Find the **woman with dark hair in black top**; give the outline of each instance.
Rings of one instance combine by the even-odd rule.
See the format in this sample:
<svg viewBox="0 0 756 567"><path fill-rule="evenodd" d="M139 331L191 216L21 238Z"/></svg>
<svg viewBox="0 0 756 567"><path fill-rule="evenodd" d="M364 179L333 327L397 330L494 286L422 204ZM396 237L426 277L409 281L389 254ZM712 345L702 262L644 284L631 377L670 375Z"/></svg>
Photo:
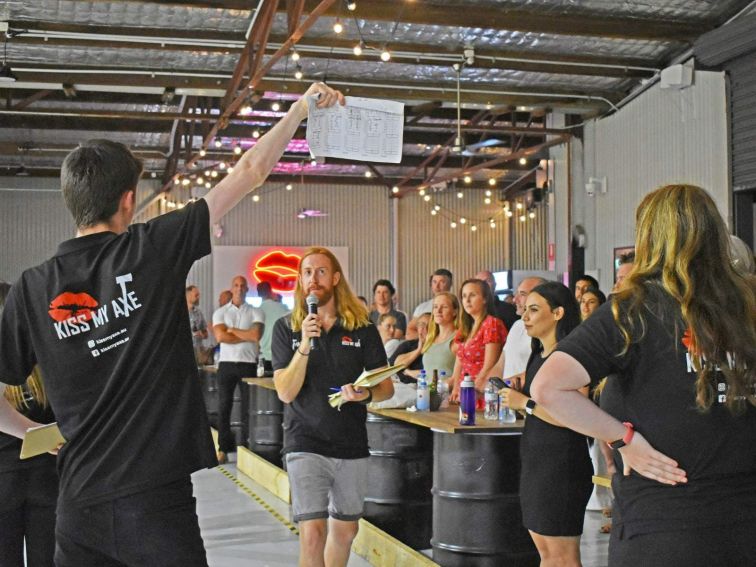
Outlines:
<svg viewBox="0 0 756 567"><path fill-rule="evenodd" d="M579 308L570 290L561 283L547 282L534 288L528 296L522 318L525 328L533 343L532 353L527 366L525 384L522 392L507 388L502 389L502 403L528 414L521 442L520 498L524 525L529 531L541 557L541 565L558 565L562 567L580 567L580 543L586 506L592 490L591 476L593 472L586 437L564 427L541 408L535 405L530 397L530 387L537 372L556 347L557 343L580 324Z"/></svg>
<svg viewBox="0 0 756 567"><path fill-rule="evenodd" d="M685 185L670 185L647 194L636 212L636 258L631 272L611 299L560 344L538 374L531 389L534 399L563 424L611 444L618 472L613 477L614 511L609 553L609 566L678 567L741 566L756 564L756 317L754 282L736 271L731 257L727 227L713 199L701 188ZM600 409L577 394L577 390L608 375Z"/></svg>

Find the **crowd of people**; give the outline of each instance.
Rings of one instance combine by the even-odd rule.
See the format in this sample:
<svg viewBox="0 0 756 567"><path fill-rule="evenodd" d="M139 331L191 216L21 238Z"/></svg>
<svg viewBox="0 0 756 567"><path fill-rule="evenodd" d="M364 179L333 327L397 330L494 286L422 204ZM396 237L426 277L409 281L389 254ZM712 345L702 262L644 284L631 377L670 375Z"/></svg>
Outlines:
<svg viewBox="0 0 756 567"><path fill-rule="evenodd" d="M413 385L422 369L448 375L451 403L458 401L461 377L471 375L479 400L493 375L510 381L500 392L503 402L527 416L521 442L520 495L523 521L545 565L580 566L580 538L593 475L589 439L605 458L614 496L610 549L610 566L750 565L756 556L756 301L752 253L732 240L714 203L704 189L674 184L649 193L637 209L635 256L622 258L609 298L589 274L576 278L573 288L535 276L522 278L510 298L498 298L490 271L464 280L455 295L452 272L441 267L430 276L431 295L407 315L397 308L398 293L390 280L376 280L370 307L354 293L335 254L323 247L308 248L300 263L291 314L266 285L258 286L259 309L247 303L248 281L240 274L221 295L210 326L198 306L200 289L185 282L193 262L210 253L210 227L267 178L308 110L305 96L241 158L241 164L201 200L143 224L132 225L141 162L123 145L103 139L84 143L65 159L61 173L63 197L77 227L77 237L62 243L52 259L26 271L12 287L0 286L0 557L2 565L23 565L23 553L36 566L128 565L207 566L189 475L222 462L236 449L228 423L233 392L242 376L254 375L263 356L285 408L283 451L291 485L293 515L300 532L300 565L345 566L362 515L368 468L366 404L390 401L396 392L392 379L364 388L351 385L363 371L385 368L391 359L407 366L396 382ZM197 374L197 357L212 335L219 346L219 451L214 450ZM18 460L18 444L30 427L55 419L66 442L29 462ZM342 94L318 82L308 89L319 107L345 103ZM336 410L327 401L336 390L345 402ZM318 302L311 310L304 300L313 294Z"/></svg>

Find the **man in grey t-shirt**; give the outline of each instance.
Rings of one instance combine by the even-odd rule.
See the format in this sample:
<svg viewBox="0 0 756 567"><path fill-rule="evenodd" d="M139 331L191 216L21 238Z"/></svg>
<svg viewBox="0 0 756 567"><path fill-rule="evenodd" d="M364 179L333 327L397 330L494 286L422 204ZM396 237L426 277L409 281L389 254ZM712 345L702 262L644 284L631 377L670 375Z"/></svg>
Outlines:
<svg viewBox="0 0 756 567"><path fill-rule="evenodd" d="M195 351L199 348L203 346L203 341L208 338L207 324L203 314L199 307L200 293L199 288L193 284L186 287L186 298L193 344Z"/></svg>

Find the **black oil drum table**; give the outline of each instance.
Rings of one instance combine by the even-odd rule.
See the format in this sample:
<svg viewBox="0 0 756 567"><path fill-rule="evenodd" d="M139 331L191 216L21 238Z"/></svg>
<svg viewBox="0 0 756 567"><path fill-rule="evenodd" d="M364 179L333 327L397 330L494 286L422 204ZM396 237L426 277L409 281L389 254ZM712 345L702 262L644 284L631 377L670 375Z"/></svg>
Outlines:
<svg viewBox="0 0 756 567"><path fill-rule="evenodd" d="M279 400L271 378L245 378L242 385L248 390L248 445L250 450L278 467L282 466L281 452L283 441L283 403Z"/></svg>
<svg viewBox="0 0 756 567"><path fill-rule="evenodd" d="M435 412L408 412L404 410L370 410L373 415L410 423L433 432L432 532L431 543L434 562L444 567L530 567L539 565L539 557L528 531L523 527L519 499L519 446L523 423L507 424L484 420L481 411L476 414L476 426L461 426L458 422L458 408L455 406ZM405 541L401 534L396 538Z"/></svg>
<svg viewBox="0 0 756 567"><path fill-rule="evenodd" d="M208 420L211 426L217 429L218 408L217 373L217 366L205 365L207 366L199 366L198 369L202 386L203 398L205 403Z"/></svg>
<svg viewBox="0 0 756 567"><path fill-rule="evenodd" d="M430 548L432 508L432 440L432 432L427 428L374 414L369 412L366 423L370 453L367 490L364 514L366 520L414 549Z"/></svg>

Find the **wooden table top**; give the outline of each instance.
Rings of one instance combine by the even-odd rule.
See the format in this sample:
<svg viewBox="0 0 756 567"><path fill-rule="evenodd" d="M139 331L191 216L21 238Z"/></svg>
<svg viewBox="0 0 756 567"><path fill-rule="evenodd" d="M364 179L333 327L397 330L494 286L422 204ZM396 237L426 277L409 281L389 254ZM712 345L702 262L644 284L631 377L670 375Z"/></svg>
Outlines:
<svg viewBox="0 0 756 567"><path fill-rule="evenodd" d="M450 433L498 433L521 434L524 423L521 419L513 423L503 423L496 421L484 420L482 411L476 412L476 426L465 426L459 424L459 405L452 405L434 412L411 412L404 409L379 409L367 408L371 413L407 422L412 424Z"/></svg>
<svg viewBox="0 0 756 567"><path fill-rule="evenodd" d="M521 434L524 423L521 419L513 423L501 423L497 421L484 420L482 411L476 412L476 426L459 425L458 405L453 406L433 412L411 412L404 409L375 409L368 406L368 411L374 414L410 423L416 425L450 433L500 433ZM243 378L243 382L268 389L275 390L272 378Z"/></svg>
<svg viewBox="0 0 756 567"><path fill-rule="evenodd" d="M243 378L242 381L251 385L259 386L271 390L275 390L274 381L273 383L273 378L253 378Z"/></svg>

